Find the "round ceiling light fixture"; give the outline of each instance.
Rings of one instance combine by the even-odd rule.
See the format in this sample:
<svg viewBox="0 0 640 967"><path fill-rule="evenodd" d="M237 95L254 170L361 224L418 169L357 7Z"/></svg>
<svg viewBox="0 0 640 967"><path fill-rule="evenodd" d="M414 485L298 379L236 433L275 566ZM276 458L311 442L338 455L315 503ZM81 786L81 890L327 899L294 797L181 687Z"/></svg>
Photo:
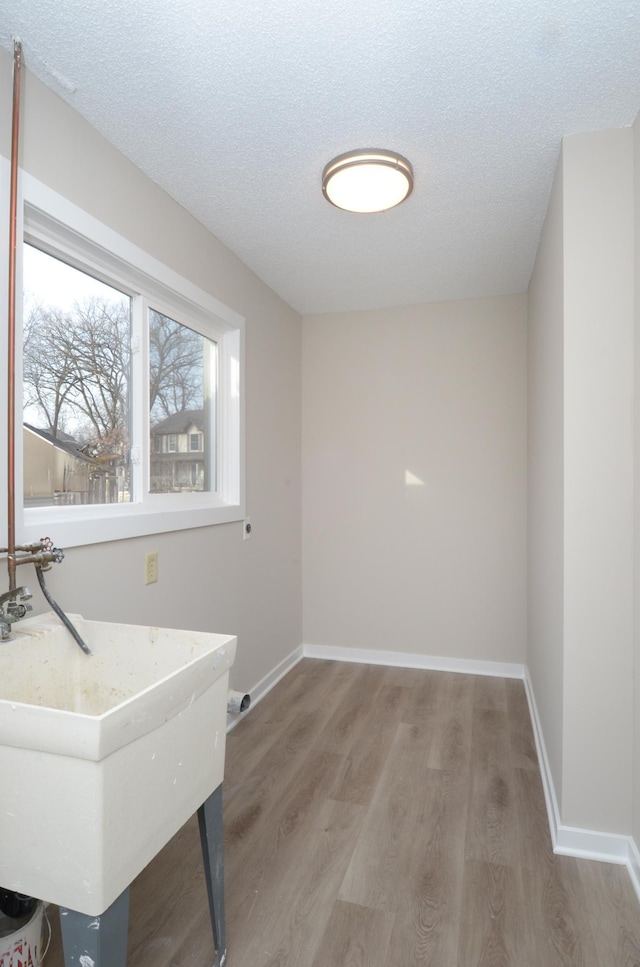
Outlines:
<svg viewBox="0 0 640 967"><path fill-rule="evenodd" d="M374 149L361 149L340 155L327 164L323 172L322 189L325 198L335 206L344 210L359 213L371 213L385 211L403 202L413 190L413 171L410 162L396 152Z"/></svg>

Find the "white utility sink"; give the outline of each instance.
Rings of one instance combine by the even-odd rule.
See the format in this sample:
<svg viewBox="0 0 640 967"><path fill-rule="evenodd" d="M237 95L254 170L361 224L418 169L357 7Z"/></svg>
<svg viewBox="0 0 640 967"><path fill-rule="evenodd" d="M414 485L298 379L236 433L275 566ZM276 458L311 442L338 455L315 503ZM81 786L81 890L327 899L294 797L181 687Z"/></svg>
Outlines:
<svg viewBox="0 0 640 967"><path fill-rule="evenodd" d="M236 638L226 635L89 621L77 615L69 616L94 654L86 656L53 613L18 622L13 628L15 640L0 644L0 885L95 917L103 913L223 780L228 679L235 656Z"/></svg>

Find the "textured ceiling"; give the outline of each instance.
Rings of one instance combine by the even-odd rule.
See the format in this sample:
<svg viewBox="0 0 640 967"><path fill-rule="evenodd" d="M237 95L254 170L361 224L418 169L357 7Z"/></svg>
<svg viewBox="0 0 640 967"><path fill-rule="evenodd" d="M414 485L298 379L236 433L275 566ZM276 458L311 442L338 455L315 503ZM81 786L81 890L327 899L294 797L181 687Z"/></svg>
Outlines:
<svg viewBox="0 0 640 967"><path fill-rule="evenodd" d="M12 50L14 36L22 40L26 65L217 236L293 307L304 313L376 307L524 291L528 284L562 135L631 124L640 108L640 2L634 0L275 0L1 0L0 44ZM325 162L350 148L387 147L409 157L415 170L415 191L404 205L384 214L353 216L325 202L319 184Z"/></svg>

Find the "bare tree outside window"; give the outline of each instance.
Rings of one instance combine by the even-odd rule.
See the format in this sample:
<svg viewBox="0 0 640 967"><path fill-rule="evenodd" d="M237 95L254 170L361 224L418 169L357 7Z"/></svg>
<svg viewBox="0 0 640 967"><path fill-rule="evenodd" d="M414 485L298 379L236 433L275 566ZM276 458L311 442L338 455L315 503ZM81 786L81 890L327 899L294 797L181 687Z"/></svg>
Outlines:
<svg viewBox="0 0 640 967"><path fill-rule="evenodd" d="M176 321L152 309L149 320L149 405L152 425L162 419L184 411L202 409L204 401L203 356L204 337Z"/></svg>
<svg viewBox="0 0 640 967"><path fill-rule="evenodd" d="M23 350L24 442L24 500L32 504L75 503L104 503L131 500L129 409L130 387L130 337L131 297L26 244Z"/></svg>

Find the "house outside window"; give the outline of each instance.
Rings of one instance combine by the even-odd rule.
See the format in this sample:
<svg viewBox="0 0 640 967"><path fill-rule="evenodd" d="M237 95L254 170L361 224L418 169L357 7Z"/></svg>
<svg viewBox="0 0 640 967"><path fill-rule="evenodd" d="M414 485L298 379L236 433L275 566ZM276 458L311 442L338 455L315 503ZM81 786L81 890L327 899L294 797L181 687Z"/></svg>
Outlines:
<svg viewBox="0 0 640 967"><path fill-rule="evenodd" d="M205 420L204 409L176 413L153 425L151 431L153 440L150 478L152 492L163 493L178 493L204 490L206 486L206 461L204 450L200 459L194 460L193 450L201 450ZM192 446L195 440L199 446Z"/></svg>

